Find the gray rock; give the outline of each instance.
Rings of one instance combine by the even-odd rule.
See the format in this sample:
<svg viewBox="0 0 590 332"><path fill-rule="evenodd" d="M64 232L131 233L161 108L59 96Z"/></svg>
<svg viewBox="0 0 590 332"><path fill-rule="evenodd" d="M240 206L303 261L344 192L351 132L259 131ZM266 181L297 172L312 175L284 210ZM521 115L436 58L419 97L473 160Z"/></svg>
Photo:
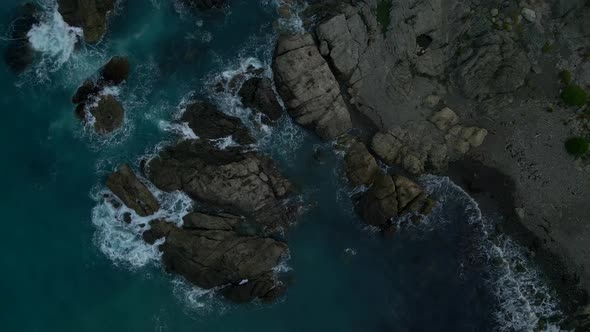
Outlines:
<svg viewBox="0 0 590 332"><path fill-rule="evenodd" d="M459 122L459 118L455 112L446 106L445 108L440 111L433 114L429 119L429 121L436 125L439 130L446 131L455 125Z"/></svg>
<svg viewBox="0 0 590 332"><path fill-rule="evenodd" d="M136 212L140 216L148 216L153 214L159 210L159 203L146 186L140 181L132 170L127 164L124 164L119 167L117 171L110 175L106 183L108 188L128 207Z"/></svg>
<svg viewBox="0 0 590 332"><path fill-rule="evenodd" d="M287 226L292 221L287 207L284 203L292 191L292 184L280 174L273 161L264 155L254 152L245 152L238 148L228 148L224 150L217 150L204 140L188 140L162 150L157 157L149 161L146 168L148 177L159 189L168 192L180 190L188 194L191 198L207 204L212 207L220 208L229 212L250 217L267 229L272 230Z"/></svg>
<svg viewBox="0 0 590 332"><path fill-rule="evenodd" d="M280 295L275 291L276 284L273 279L272 269L279 264L281 258L287 254L288 246L284 243L267 237L242 235L235 228L242 222L240 217L228 215L219 216L200 213L193 213L186 216L184 225L180 228L169 222L159 220L150 222L150 229L143 234L144 241L153 244L157 239L165 238L165 242L159 246L162 256L162 260L167 272L181 275L194 285L208 289L225 286L224 295L233 300L240 302L247 302L256 298L273 299Z"/></svg>
<svg viewBox="0 0 590 332"><path fill-rule="evenodd" d="M275 80L278 86L278 90L286 104L287 110L297 123L315 131L319 136L325 139L332 139L341 135L348 131L352 126L349 113L341 94L339 85L325 60L320 54L310 35L304 34L302 35L284 36L279 39L274 65Z"/></svg>
<svg viewBox="0 0 590 332"><path fill-rule="evenodd" d="M355 139L346 138L338 142L345 145L345 170L350 183L354 186L359 186L363 185L368 186L372 184L375 177L380 170L374 157L370 153L365 145ZM341 142L343 141L349 141L347 142Z"/></svg>
<svg viewBox="0 0 590 332"><path fill-rule="evenodd" d="M71 26L81 27L84 32L84 38L87 43L95 43L100 41L107 30L107 14L114 9L117 0L57 0L59 6L58 8L60 13L63 17L64 21Z"/></svg>
<svg viewBox="0 0 590 332"><path fill-rule="evenodd" d="M270 79L266 78L253 77L244 82L238 93L241 98L243 105L264 114L264 122L268 124L278 120L283 114L283 109L277 99Z"/></svg>

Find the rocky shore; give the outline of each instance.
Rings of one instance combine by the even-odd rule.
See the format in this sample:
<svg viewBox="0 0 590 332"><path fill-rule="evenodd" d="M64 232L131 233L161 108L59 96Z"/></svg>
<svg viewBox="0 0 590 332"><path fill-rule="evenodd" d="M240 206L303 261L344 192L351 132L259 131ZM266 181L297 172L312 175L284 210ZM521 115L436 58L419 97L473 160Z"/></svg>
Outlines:
<svg viewBox="0 0 590 332"><path fill-rule="evenodd" d="M590 6L583 1L565 0L548 3L541 1L466 1L462 2L369 0L365 1L311 1L304 18L312 33L283 36L278 43L274 68L279 91L296 121L326 138L337 136L353 127L365 129L362 135L373 155L400 172L416 176L425 173L448 174L482 202L489 198L504 216L503 229L518 238L547 270L569 313L585 305L590 284L590 253L586 244L590 236L590 211L584 207L590 196L587 147L574 156L565 142L571 137L590 137L587 90L590 86ZM396 180L381 176L371 188L373 205L376 197L385 197ZM375 168L368 156L346 159L350 163L369 171ZM368 177L353 171L348 173L353 184L368 184ZM367 126L351 119L369 118L374 126Z"/></svg>

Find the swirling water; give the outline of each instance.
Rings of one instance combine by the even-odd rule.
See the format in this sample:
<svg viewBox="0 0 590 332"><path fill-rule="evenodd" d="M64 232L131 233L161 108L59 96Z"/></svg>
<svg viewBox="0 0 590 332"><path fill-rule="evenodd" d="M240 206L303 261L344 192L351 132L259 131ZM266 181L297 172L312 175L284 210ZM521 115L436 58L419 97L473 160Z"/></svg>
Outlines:
<svg viewBox="0 0 590 332"><path fill-rule="evenodd" d="M3 64L0 102L4 109L2 181L3 232L0 285L6 306L2 311L2 331L426 331L530 331L540 320L560 313L538 270L527 261L520 248L509 239L489 236L493 221L480 213L476 203L446 178L424 177L423 184L443 201L437 212L422 225L404 226L393 239L384 239L363 225L354 214L350 194L339 166L341 161L330 143L323 143L284 117L276 129L258 125L230 92L212 92L211 83L254 65L264 68L269 76L274 39L275 2L254 0L235 0L225 13L188 13L177 2L166 0L125 0L110 19L110 30L99 45L73 47L79 31L64 24L51 0L43 0L44 17L28 36L34 47L41 52L37 63L22 75L14 75ZM280 268L290 275L288 296L273 305L254 304L238 306L223 301L214 291L195 288L161 270L156 247L143 244L137 237L139 219L127 226L116 221L116 212L100 202L105 177L122 161L137 166L139 161L180 136L193 137L199 134L175 123L187 101L196 96L207 96L228 113L245 119L260 142L254 147L273 155L286 175L297 185L306 210L288 237L292 255ZM129 81L117 91L126 108L125 126L108 137L98 136L76 120L70 98L79 85L113 55L127 55L134 66ZM164 194L153 189L164 203L160 213L180 222L180 217L191 209L191 202L180 193ZM0 8L3 31L9 31L10 17L19 0L5 0ZM300 21L291 26L301 29Z"/></svg>

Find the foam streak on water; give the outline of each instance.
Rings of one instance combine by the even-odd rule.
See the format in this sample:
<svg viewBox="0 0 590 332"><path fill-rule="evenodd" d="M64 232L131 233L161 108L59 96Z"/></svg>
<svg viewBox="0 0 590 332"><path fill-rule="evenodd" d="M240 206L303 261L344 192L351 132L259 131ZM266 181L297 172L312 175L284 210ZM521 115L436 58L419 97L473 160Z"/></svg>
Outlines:
<svg viewBox="0 0 590 332"><path fill-rule="evenodd" d="M465 191L446 177L426 176L422 178L422 183L430 194L440 198L439 210L445 206L445 202L452 201L462 202L468 217L467 222L473 225L478 225L479 233L474 235L481 237L477 241L479 245L478 252L474 254L484 259L491 270L491 276L488 281L491 289L497 300L497 310L494 315L498 325L497 330L501 332L518 331L532 331L541 326L540 321L560 315L558 302L542 277L537 267L526 257L524 249L511 239L505 235L494 234L494 224L483 216L476 201L471 198ZM426 228L438 227L447 222L437 217L438 214L436 210L432 215L425 220ZM541 331L559 331L556 326L548 324Z"/></svg>
<svg viewBox="0 0 590 332"><path fill-rule="evenodd" d="M29 31L27 35L33 49L43 54L43 63L48 71L53 72L59 70L70 58L74 52L78 41L82 39L83 35L83 29L69 26L58 11L58 7L54 2L43 4L44 12L40 20L40 23L36 25Z"/></svg>

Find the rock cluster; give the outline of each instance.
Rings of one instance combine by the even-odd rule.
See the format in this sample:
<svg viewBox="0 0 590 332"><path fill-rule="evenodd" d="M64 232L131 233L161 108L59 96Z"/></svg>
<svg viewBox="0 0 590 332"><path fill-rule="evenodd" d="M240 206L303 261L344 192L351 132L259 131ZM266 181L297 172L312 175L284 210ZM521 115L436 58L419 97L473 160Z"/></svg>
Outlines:
<svg viewBox="0 0 590 332"><path fill-rule="evenodd" d="M271 271L288 251L287 244L268 237L244 233L239 226L245 222L241 217L227 214L209 214L194 212L184 217L182 227L160 220L155 220L150 223L150 230L144 232L143 237L147 243L154 244L157 239L166 238L165 242L159 247L163 254L162 260L167 272L181 275L194 284L207 289L224 286L223 293L227 298L237 302L247 302L257 298L270 301L275 299L285 290L277 284Z"/></svg>
<svg viewBox="0 0 590 332"><path fill-rule="evenodd" d="M78 117L85 121L93 121L94 127L97 133L102 134L107 134L117 129L123 124L125 111L121 103L112 92L109 88L115 87L121 84L127 80L129 74L130 66L128 60L123 57L113 57L107 64L100 69L98 78L94 79L87 79L77 90L75 94L72 98L72 102L77 105L76 110Z"/></svg>
<svg viewBox="0 0 590 332"><path fill-rule="evenodd" d="M295 121L303 126L313 130L321 137L325 139L332 139L346 133L352 126L349 112L340 91L340 87L327 62L321 55L310 34L302 34L300 35L284 36L279 39L273 66L278 90L284 101L288 111Z"/></svg>
<svg viewBox="0 0 590 332"><path fill-rule="evenodd" d="M374 135L371 144L371 148L383 161L392 166L398 166L413 174L421 174L428 170L437 172L443 170L447 167L449 160L454 160L464 155L471 149L480 146L484 141L488 133L486 129L475 127L464 127L459 124L460 118L450 108L446 107L432 115L429 119L430 123L423 123L405 128L396 127L387 131L382 131Z"/></svg>
<svg viewBox="0 0 590 332"><path fill-rule="evenodd" d="M58 9L64 20L69 25L83 28L84 34L84 38L86 42L91 43L99 42L107 31L108 13L114 10L117 0L58 0Z"/></svg>
<svg viewBox="0 0 590 332"><path fill-rule="evenodd" d="M185 122L200 137L196 139L186 139L164 149L155 157L143 165L144 173L154 186L165 192L181 191L200 203L200 210L192 212L184 217L182 226L161 219L155 214L159 209L158 201L145 185L126 164L122 166L107 179L107 186L118 199L140 216L150 218L149 229L143 233L144 240L152 245L158 243L164 265L168 272L178 274L197 286L205 288L221 288L224 296L238 302L246 302L257 298L270 301L281 295L284 289L272 270L288 252L288 244L269 235L287 228L292 221L293 211L288 199L293 190L291 183L282 176L272 160L263 154L247 150L247 146L234 146L223 149L216 147L215 138L230 135L238 142L247 144L253 141L239 119L225 115L212 105L202 101L195 101L188 106L180 121ZM166 239L163 243L156 241Z"/></svg>
<svg viewBox="0 0 590 332"><path fill-rule="evenodd" d="M273 88L272 82L269 78L253 77L244 82L238 93L244 106L252 109L264 115L263 120L264 123L269 124L278 120L283 115L283 110L277 98Z"/></svg>
<svg viewBox="0 0 590 332"><path fill-rule="evenodd" d="M359 200L358 209L360 215L367 224L378 227L387 232L391 231L393 227L391 219L405 215L412 214L417 216L430 214L437 204L418 184L403 176L385 174L378 166L376 161L364 144L355 139L344 137L339 140L345 151L345 170L350 183L355 186L364 185L370 188L362 194Z"/></svg>

